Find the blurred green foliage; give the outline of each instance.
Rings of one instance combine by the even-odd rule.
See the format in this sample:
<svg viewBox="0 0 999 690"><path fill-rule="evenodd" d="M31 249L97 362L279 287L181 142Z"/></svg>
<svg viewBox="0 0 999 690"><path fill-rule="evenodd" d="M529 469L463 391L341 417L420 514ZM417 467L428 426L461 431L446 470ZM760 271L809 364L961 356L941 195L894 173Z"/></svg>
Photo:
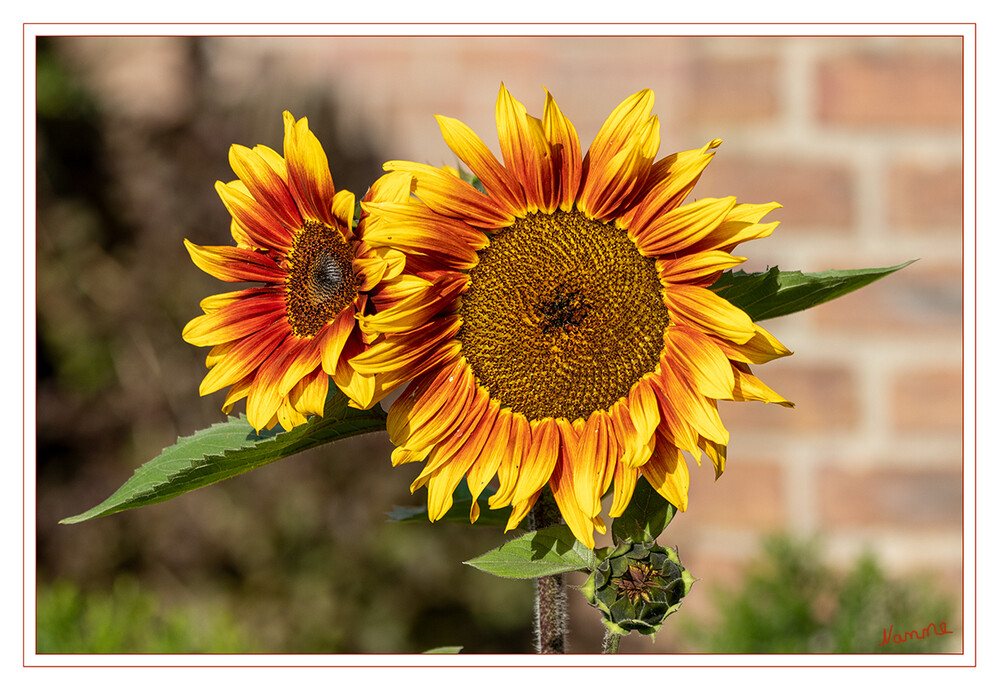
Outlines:
<svg viewBox="0 0 999 690"><path fill-rule="evenodd" d="M142 589L134 577L120 577L109 591L84 592L74 583L62 581L39 587L37 601L37 653L73 653L96 654L121 653L235 653L248 649L247 635L224 609L204 606L201 602L168 609L161 605L155 595Z"/></svg>
<svg viewBox="0 0 999 690"><path fill-rule="evenodd" d="M748 566L743 582L737 589L716 589L713 594L718 617L714 623L686 623L688 640L702 651L716 653L818 653L839 654L862 653L919 653L953 651L960 648L960 634L933 635L933 629L925 638L881 645L887 628L903 635L915 629L921 634L929 624L946 622L948 630L955 632L955 606L950 600L936 592L927 583L912 579L890 579L871 555L862 556L843 573L823 563L817 541L797 541L781 534L765 541L762 555Z"/></svg>

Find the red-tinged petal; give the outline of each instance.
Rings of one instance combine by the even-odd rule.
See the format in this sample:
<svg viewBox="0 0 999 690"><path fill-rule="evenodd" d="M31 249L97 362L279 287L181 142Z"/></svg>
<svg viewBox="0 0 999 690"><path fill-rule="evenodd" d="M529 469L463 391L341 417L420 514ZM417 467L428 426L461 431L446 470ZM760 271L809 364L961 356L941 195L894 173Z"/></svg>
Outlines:
<svg viewBox="0 0 999 690"><path fill-rule="evenodd" d="M671 211L682 203L695 185L701 174L713 157L713 150L721 144L721 140L715 139L702 149L682 152L671 155L655 163L650 170L646 185L649 191L635 206L624 213L619 221L620 226L628 229L639 235L650 222Z"/></svg>
<svg viewBox="0 0 999 690"><path fill-rule="evenodd" d="M562 454L552 471L552 476L548 483L558 505L559 511L575 537L589 548L593 549L593 519L579 507L575 492L575 480L580 467L576 456L579 450L579 431L565 419L557 419L556 423L561 437Z"/></svg>
<svg viewBox="0 0 999 690"><path fill-rule="evenodd" d="M688 503L689 473L684 457L678 448L661 436L657 436L656 448L651 459L640 470L651 486L664 498L682 512L686 511Z"/></svg>
<svg viewBox="0 0 999 690"><path fill-rule="evenodd" d="M626 399L622 399L612 405L609 412L610 422L610 430L620 450L620 462L630 467L637 467L645 463L651 454L653 446L651 436L643 438L633 421ZM605 475L605 482L609 476Z"/></svg>
<svg viewBox="0 0 999 690"><path fill-rule="evenodd" d="M366 206L369 212L363 240L372 246L385 246L411 253L431 255L439 259L442 267L452 267L460 269L473 268L478 262L476 251L488 245L486 235L464 223L438 215L426 207L409 204L385 203L373 203Z"/></svg>
<svg viewBox="0 0 999 690"><path fill-rule="evenodd" d="M232 168L239 178L245 183L253 198L289 229L297 229L302 227L302 217L286 183L258 152L236 144L230 147L229 159Z"/></svg>
<svg viewBox="0 0 999 690"><path fill-rule="evenodd" d="M640 230L630 229L629 234L635 241L640 251L646 256L667 257L673 253L682 253L717 227L735 204L735 197L727 197L722 199L706 198L680 207L655 219Z"/></svg>
<svg viewBox="0 0 999 690"><path fill-rule="evenodd" d="M511 418L510 441L508 452L502 459L498 470L499 486L496 493L490 497L488 502L491 509L500 508L510 504L515 492L524 457L532 445L532 432L531 425L523 415L519 413L508 412Z"/></svg>
<svg viewBox="0 0 999 690"><path fill-rule="evenodd" d="M648 89L644 89L629 97L614 109L601 128L590 147L587 156L590 160L591 166L604 166L625 147L632 143L648 121L654 104L654 93Z"/></svg>
<svg viewBox="0 0 999 690"><path fill-rule="evenodd" d="M238 247L224 246L202 246L194 244L185 239L184 243L194 263L202 270L216 278L228 282L258 281L270 283L283 283L286 273L271 259L265 255Z"/></svg>
<svg viewBox="0 0 999 690"><path fill-rule="evenodd" d="M259 332L255 337L242 340L228 348L212 363L209 371L199 389L200 395L204 396L234 383L243 378L254 374L258 368L274 351L283 340L290 335L290 328L286 322L280 321Z"/></svg>
<svg viewBox="0 0 999 690"><path fill-rule="evenodd" d="M511 502L515 504L522 502L541 489L548 481L559 455L560 439L555 421L551 418L546 418L536 422L532 422L532 442L530 447L524 455L523 462L520 468L518 480Z"/></svg>
<svg viewBox="0 0 999 690"><path fill-rule="evenodd" d="M510 170L523 188L528 212L536 212L539 208L548 213L552 208L552 155L540 121L527 115L526 110L522 104L511 96L505 86L501 85L496 107L496 117L500 146L506 168Z"/></svg>
<svg viewBox="0 0 999 690"><path fill-rule="evenodd" d="M224 184L216 181L215 188L226 208L232 216L234 224L242 230L251 245L258 248L276 250L284 255L290 251L292 243L292 232L273 216L266 208L259 204L250 196L240 191L235 183Z"/></svg>
<svg viewBox="0 0 999 690"><path fill-rule="evenodd" d="M523 192L515 178L499 162L475 133L465 125L456 119L438 115L437 120L447 145L469 168L472 173L481 181L488 194L499 202L511 215L522 216L526 211L526 203Z"/></svg>
<svg viewBox="0 0 999 690"><path fill-rule="evenodd" d="M438 168L423 164L400 161L391 161L385 164L385 170L399 171L411 174L414 182L413 193L432 210L447 217L461 219L476 227L486 229L496 229L510 225L514 219L513 214L495 201L490 196L483 194L465 181Z"/></svg>
<svg viewBox="0 0 999 690"><path fill-rule="evenodd" d="M241 339L259 331L279 320L286 318L283 296L272 293L251 297L232 302L193 319L185 327L182 334L184 340L195 346L211 346Z"/></svg>
<svg viewBox="0 0 999 690"><path fill-rule="evenodd" d="M429 419L435 416L443 404L458 391L469 390L467 381L472 372L462 362L456 362L450 365L414 378L392 406L389 411L386 424L390 441L395 445L404 445L414 429L419 428Z"/></svg>
<svg viewBox="0 0 999 690"><path fill-rule="evenodd" d="M612 219L626 209L645 187L647 178L659 147L659 136L658 119L653 116L627 144L612 157L599 163L587 156L583 164L584 178L577 205L580 210L589 216L598 220Z"/></svg>
<svg viewBox="0 0 999 690"><path fill-rule="evenodd" d="M427 404L414 407L408 415L402 416L391 416L387 423L391 442L414 449L435 444L454 428L456 422L467 409L473 400L476 390L473 376L469 367L465 365L452 372L447 381L441 383L441 389L430 394L424 392L419 401L427 400Z"/></svg>
<svg viewBox="0 0 999 690"><path fill-rule="evenodd" d="M676 324L667 329L666 338L666 354L676 363L684 368L699 393L704 396L716 399L732 399L735 382L732 371L732 366L720 347L711 339L695 329Z"/></svg>
<svg viewBox="0 0 999 690"><path fill-rule="evenodd" d="M436 465L428 485L428 517L432 521L444 516L453 504L453 491L477 458L493 424L499 404L489 405L488 394L481 396L486 402L481 413L477 410L469 415L460 427L452 433L452 438L458 438L458 434L463 432L463 436L459 440L442 443L428 458L425 471Z"/></svg>
<svg viewBox="0 0 999 690"><path fill-rule="evenodd" d="M706 287L714 283L722 271L728 270L746 261L745 257L734 257L726 252L716 251L706 251L687 255L672 260L666 259L658 259L656 263L661 277L666 283L683 283L694 284Z"/></svg>
<svg viewBox="0 0 999 690"><path fill-rule="evenodd" d="M692 246L689 250L697 252L716 250L729 253L738 245L744 242L768 237L780 222L762 223L758 222L770 212L781 207L777 202L769 204L736 204L723 221L711 232Z"/></svg>
<svg viewBox="0 0 999 690"><path fill-rule="evenodd" d="M543 119L544 132L550 144L553 160L553 170L558 182L555 190L558 207L567 212L574 208L582 175L582 159L580 145L576 131L570 121L562 114L550 93L546 91L546 101Z"/></svg>
<svg viewBox="0 0 999 690"><path fill-rule="evenodd" d="M497 416L489 435L482 449L481 453L467 473L467 481L472 500L470 520L473 524L478 516L478 498L488 483L496 474L503 457L508 451L513 416L509 409L500 411L498 402L492 401L497 407Z"/></svg>
<svg viewBox="0 0 999 690"><path fill-rule="evenodd" d="M280 343L258 369L247 398L246 408L248 421L257 430L267 428L270 421L278 411L285 398L279 391L279 384L284 373L284 367L280 365L287 361L288 357L293 355L299 345L298 341L291 336Z"/></svg>
<svg viewBox="0 0 999 690"><path fill-rule="evenodd" d="M664 357L660 364L663 374L658 380L669 398L674 412L678 414L696 434L722 444L728 444L729 436L718 414L716 401L706 398L698 392L689 375L680 364ZM676 442L674 437L674 443L691 452L696 452L696 442L693 448Z"/></svg>
<svg viewBox="0 0 999 690"><path fill-rule="evenodd" d="M677 284L669 287L664 293L667 307L674 316L703 330L739 344L745 344L757 334L756 327L746 313L715 293L708 289L696 286Z"/></svg>
<svg viewBox="0 0 999 690"><path fill-rule="evenodd" d="M600 511L600 503L605 472L611 452L609 422L606 413L602 410L597 410L590 415L580 433L580 441L573 472L576 500L584 514L590 517L596 516Z"/></svg>
<svg viewBox="0 0 999 690"><path fill-rule="evenodd" d="M375 374L392 369L407 370L410 377L414 377L427 370L426 360L428 355L441 344L448 341L456 335L460 326L460 318L455 315L436 319L423 326L408 333L403 337L388 337L372 345L366 350L351 360L351 364L360 374Z"/></svg>
<svg viewBox="0 0 999 690"><path fill-rule="evenodd" d="M672 443L678 447L693 453L697 452L699 434L692 426L691 409L697 409L691 400L691 393L678 381L671 369L666 368L660 376L650 379L652 389L658 399L661 422L659 433L665 434Z"/></svg>
<svg viewBox="0 0 999 690"><path fill-rule="evenodd" d="M308 119L303 117L296 122L290 111L285 111L283 115L284 121L284 147L290 190L300 210L302 216L320 221L330 226L334 225L331 207L335 190L327 156L318 140L308 127Z"/></svg>

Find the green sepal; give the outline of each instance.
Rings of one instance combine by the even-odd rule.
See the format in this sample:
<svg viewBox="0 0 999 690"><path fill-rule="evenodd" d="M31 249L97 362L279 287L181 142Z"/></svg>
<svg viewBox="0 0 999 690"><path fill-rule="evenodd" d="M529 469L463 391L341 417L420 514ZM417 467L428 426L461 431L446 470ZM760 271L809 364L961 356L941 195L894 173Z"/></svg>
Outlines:
<svg viewBox="0 0 999 690"><path fill-rule="evenodd" d="M663 532L676 514L677 509L657 492L644 477L639 476L632 498L622 515L614 519L612 526L612 534L617 542L631 542L635 543L652 542Z"/></svg>
<svg viewBox="0 0 999 690"><path fill-rule="evenodd" d="M426 650L421 654L457 654L461 652L464 646L442 646Z"/></svg>
<svg viewBox="0 0 999 690"><path fill-rule="evenodd" d="M800 271L782 271L774 267L765 272L749 273L742 271L725 271L710 288L720 296L747 313L754 322L787 315L813 307L850 293L911 264L914 259L891 267L844 270L835 270L813 273L804 273Z"/></svg>
<svg viewBox="0 0 999 690"><path fill-rule="evenodd" d="M578 541L566 525L557 525L522 535L484 554L465 562L465 564L500 577L518 579L530 579L575 571L587 571L595 568L597 562L594 552Z"/></svg>
<svg viewBox="0 0 999 690"><path fill-rule="evenodd" d="M60 524L73 524L130 509L162 502L191 491L243 473L308 449L359 434L385 429L386 414L378 407L365 411L348 408L346 396L331 385L323 416L316 416L289 431L264 431L258 434L243 415L199 431L188 437L181 438L157 457L136 469L133 475L112 495L96 506L80 514L60 520Z"/></svg>
<svg viewBox="0 0 999 690"><path fill-rule="evenodd" d="M480 511L474 526L505 526L512 510L510 506L499 509L491 509L488 505L488 498L496 492L493 488L485 487L477 500ZM464 477L453 494L453 505L440 520L469 524L472 496ZM420 506L393 506L393 510L387 513L389 522L417 522L430 523L427 505Z"/></svg>

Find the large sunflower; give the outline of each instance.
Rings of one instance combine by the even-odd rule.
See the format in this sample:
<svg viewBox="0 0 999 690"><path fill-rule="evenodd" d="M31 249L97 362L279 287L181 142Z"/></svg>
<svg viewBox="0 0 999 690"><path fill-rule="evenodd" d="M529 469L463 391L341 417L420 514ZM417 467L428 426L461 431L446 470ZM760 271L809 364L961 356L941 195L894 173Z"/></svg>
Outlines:
<svg viewBox="0 0 999 690"><path fill-rule="evenodd" d="M520 523L547 484L576 538L593 547L593 529L604 532L600 498L614 485L609 517L619 516L630 501L639 473L680 510L686 510L689 477L683 450L699 460L702 451L722 473L728 434L718 415L716 400L758 400L791 405L751 374L749 366L791 353L773 337L709 288L722 272L745 260L729 254L742 241L768 236L777 224L759 221L779 204L737 204L735 198L707 198L681 206L721 141L655 161L660 142L652 92L644 89L614 109L584 157L574 128L548 93L542 119L532 116L501 86L496 114L503 164L465 124L438 116L445 142L482 183L483 194L452 171L409 162L387 162L386 196L362 205L368 215L362 237L371 247L396 247L406 254L406 270L387 281L373 317L358 319L372 346L350 362L362 374L393 370L397 380L414 379L390 409L388 421L394 464L426 461L411 489L427 486L430 519L440 518L452 505L452 494L463 476L476 498L495 475L500 481L489 507L513 506L507 529ZM374 400L388 392L388 384L375 391Z"/></svg>
<svg viewBox="0 0 999 690"><path fill-rule="evenodd" d="M248 420L257 430L280 424L287 429L304 422L309 414L322 414L330 377L349 395L364 400L375 378L360 376L348 366L348 359L363 349L354 314L363 310L370 286L399 272L403 264L401 255L389 249L374 250L357 241L352 230L355 202L353 193L335 190L325 153L304 118L298 120L284 112L284 157L262 144L251 149L238 145L231 146L228 159L239 180L215 186L232 217L231 232L237 246L200 246L184 241L195 264L210 275L228 282L259 281L264 285L208 297L200 303L205 314L191 320L183 330L183 339L197 346L213 346L206 360L209 371L199 388L202 396L230 386L223 409L227 414L238 400L246 398Z"/></svg>

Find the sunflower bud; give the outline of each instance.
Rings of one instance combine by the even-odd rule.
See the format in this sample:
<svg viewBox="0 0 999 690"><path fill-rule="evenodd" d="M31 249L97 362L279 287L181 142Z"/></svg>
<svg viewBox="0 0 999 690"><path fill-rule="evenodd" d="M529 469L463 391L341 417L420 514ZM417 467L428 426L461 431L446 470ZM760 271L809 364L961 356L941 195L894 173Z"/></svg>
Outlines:
<svg viewBox="0 0 999 690"><path fill-rule="evenodd" d="M681 564L675 550L652 543L636 544L624 542L607 553L581 588L588 601L602 612L605 625L611 632L624 635L632 631L653 635L659 630L665 618L679 608L682 599L689 591L695 579Z"/></svg>

